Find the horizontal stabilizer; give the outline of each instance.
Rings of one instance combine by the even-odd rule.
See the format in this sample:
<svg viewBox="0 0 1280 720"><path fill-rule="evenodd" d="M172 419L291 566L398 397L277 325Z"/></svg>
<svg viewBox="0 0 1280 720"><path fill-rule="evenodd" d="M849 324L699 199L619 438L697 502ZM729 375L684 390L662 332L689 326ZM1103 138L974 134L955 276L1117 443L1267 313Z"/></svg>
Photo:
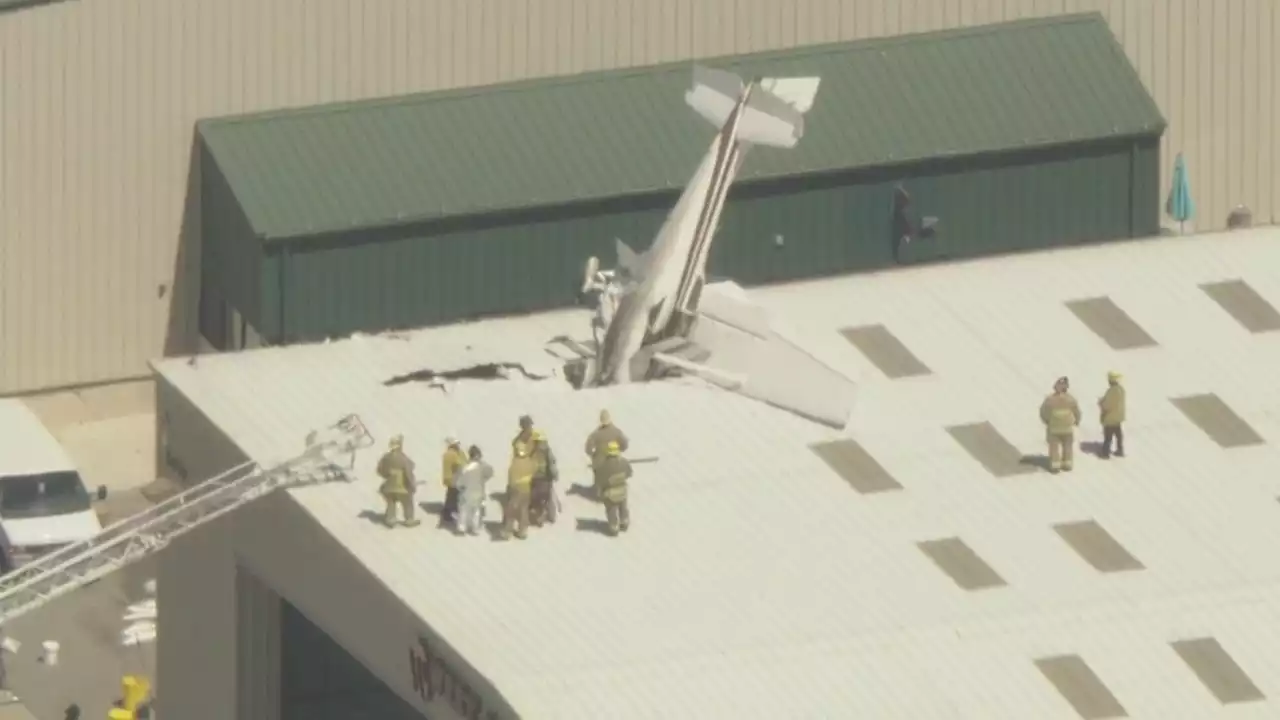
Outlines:
<svg viewBox="0 0 1280 720"><path fill-rule="evenodd" d="M820 77L800 77L798 78L765 78L760 81L760 86L802 113L808 113L813 105L820 82Z"/></svg>
<svg viewBox="0 0 1280 720"><path fill-rule="evenodd" d="M842 428L846 425L854 403L855 385L851 379L808 352L788 337L789 333L771 323L772 332L763 338L703 314L689 339L712 354L694 370L685 371L723 388L834 428ZM717 382L715 378L745 378L745 382L736 388L723 381Z"/></svg>
<svg viewBox="0 0 1280 720"><path fill-rule="evenodd" d="M762 80L754 87L738 124L738 139L745 142L783 148L795 147L804 132L804 115L812 106L821 79L814 78L770 78ZM718 128L723 127L740 100L744 87L740 78L725 71L695 66L692 88L686 93L686 102L706 119Z"/></svg>
<svg viewBox="0 0 1280 720"><path fill-rule="evenodd" d="M762 308L751 301L743 289L734 282L721 282L706 285L699 301L698 310L699 314L762 339L770 338L771 332L768 316Z"/></svg>
<svg viewBox="0 0 1280 720"><path fill-rule="evenodd" d="M697 363L675 356L664 353L654 353L653 359L661 364L681 370L688 374L727 390L736 391L741 389L747 382L747 378L742 375L721 370L710 366Z"/></svg>

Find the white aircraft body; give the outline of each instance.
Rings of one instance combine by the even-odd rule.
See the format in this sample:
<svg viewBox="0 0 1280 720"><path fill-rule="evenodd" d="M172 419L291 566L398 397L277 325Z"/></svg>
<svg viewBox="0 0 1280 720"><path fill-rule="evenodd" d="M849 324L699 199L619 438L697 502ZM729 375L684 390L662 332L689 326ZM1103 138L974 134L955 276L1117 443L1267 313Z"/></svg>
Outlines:
<svg viewBox="0 0 1280 720"><path fill-rule="evenodd" d="M693 375L707 382L837 428L845 426L853 403L854 382L789 341L737 284L730 282L707 283L705 267L727 194L751 144L792 149L803 135L804 115L812 106L820 78L757 79L746 83L732 73L697 67L685 102L719 129L703 159L647 252L639 255L617 240L618 271L601 271L597 259L589 259L582 291L599 293L595 348L565 340L576 352L580 385L588 387L657 379L668 375Z"/></svg>

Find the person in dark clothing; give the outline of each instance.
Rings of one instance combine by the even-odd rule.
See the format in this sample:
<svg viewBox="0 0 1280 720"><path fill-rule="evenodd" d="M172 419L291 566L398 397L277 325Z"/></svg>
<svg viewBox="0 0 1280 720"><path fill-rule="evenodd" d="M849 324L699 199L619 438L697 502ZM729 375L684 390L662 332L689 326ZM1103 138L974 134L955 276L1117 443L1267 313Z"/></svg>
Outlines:
<svg viewBox="0 0 1280 720"><path fill-rule="evenodd" d="M892 231L893 235L893 258L895 263L903 264L902 253L903 247L911 242L915 230L908 216L908 208L910 204L910 197L905 190L900 186L895 189L893 199Z"/></svg>

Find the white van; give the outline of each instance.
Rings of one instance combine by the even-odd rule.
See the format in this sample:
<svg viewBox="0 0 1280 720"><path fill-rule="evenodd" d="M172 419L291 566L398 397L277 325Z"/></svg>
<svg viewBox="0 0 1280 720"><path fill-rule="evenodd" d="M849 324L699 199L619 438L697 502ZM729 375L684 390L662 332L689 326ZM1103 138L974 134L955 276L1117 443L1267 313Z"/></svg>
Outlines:
<svg viewBox="0 0 1280 720"><path fill-rule="evenodd" d="M62 447L24 402L16 399L0 399L0 551L0 570L7 572L63 545L93 537L102 529L90 495L79 473ZM98 489L97 499L106 499L106 489L104 485Z"/></svg>

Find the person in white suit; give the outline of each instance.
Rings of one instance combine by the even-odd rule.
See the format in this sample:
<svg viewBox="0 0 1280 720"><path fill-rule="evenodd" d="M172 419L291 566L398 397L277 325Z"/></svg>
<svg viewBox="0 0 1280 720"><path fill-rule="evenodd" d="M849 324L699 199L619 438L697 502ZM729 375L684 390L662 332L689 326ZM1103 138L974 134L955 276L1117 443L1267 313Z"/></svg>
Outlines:
<svg viewBox="0 0 1280 720"><path fill-rule="evenodd" d="M478 535L483 522L484 508L487 498L486 485L493 476L493 469L483 458L481 450L473 444L468 450L468 462L458 470L454 479L454 485L458 493L458 515L456 525L458 534Z"/></svg>

